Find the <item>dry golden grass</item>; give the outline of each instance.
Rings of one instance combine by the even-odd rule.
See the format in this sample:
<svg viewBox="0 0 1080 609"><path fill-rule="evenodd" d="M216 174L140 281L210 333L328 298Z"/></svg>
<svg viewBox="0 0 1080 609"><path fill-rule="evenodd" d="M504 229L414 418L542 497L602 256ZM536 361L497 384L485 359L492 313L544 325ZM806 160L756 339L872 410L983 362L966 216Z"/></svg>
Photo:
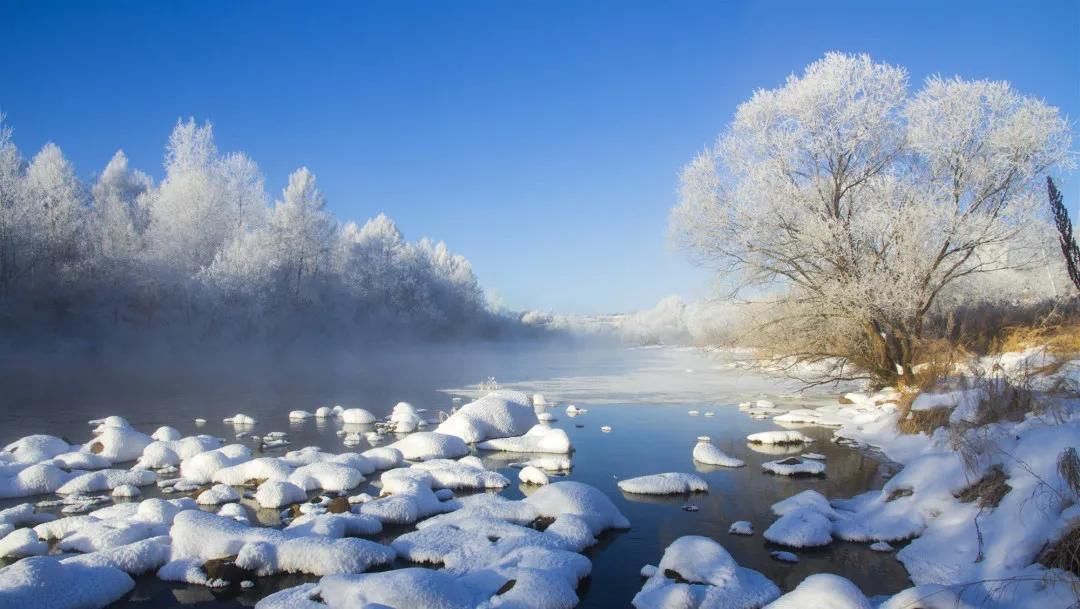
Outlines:
<svg viewBox="0 0 1080 609"><path fill-rule="evenodd" d="M1037 561L1045 567L1061 569L1080 576L1080 527L1076 527L1061 539L1044 550Z"/></svg>
<svg viewBox="0 0 1080 609"><path fill-rule="evenodd" d="M999 353L1018 351L1034 347L1045 346L1049 352L1055 355L1066 357L1080 355L1080 323L1073 322L1053 325L1039 326L1015 326L1006 329L1003 337L995 346L995 351Z"/></svg>
<svg viewBox="0 0 1080 609"><path fill-rule="evenodd" d="M992 468L981 478L954 495L960 501L964 503L970 503L977 500L980 507L987 508L997 507L1001 500L1011 489L1007 482L1007 477L1002 468L998 466Z"/></svg>

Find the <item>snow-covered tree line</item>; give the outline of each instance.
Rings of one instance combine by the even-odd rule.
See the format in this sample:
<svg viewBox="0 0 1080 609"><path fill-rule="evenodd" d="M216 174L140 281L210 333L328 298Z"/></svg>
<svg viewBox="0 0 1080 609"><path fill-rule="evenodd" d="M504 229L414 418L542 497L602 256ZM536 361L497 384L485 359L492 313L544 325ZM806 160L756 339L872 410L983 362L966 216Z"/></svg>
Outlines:
<svg viewBox="0 0 1080 609"><path fill-rule="evenodd" d="M882 382L910 381L929 319L976 300L1010 300L1022 297L1021 283L1034 292L1067 291L1059 261L1049 262L1046 248L1054 246L1044 187L1046 174L1070 161L1070 128L1056 108L1016 92L1008 83L933 77L912 93L904 68L871 61L869 57L830 53L778 88L758 91L738 108L734 120L713 145L688 164L683 173L680 202L672 213L675 232L693 253L770 306L757 308L753 340L798 360L852 362Z"/></svg>
<svg viewBox="0 0 1080 609"><path fill-rule="evenodd" d="M257 164L243 153L220 153L215 146L211 125L180 120L171 134L165 156L164 177L159 184L131 166L119 150L92 184L83 184L59 147L50 143L28 161L22 157L0 115L0 323L6 335L33 335L45 330L110 333L121 327L143 330L169 327L196 334L251 335L314 331L341 336L355 329L364 332L409 331L421 336L489 333L509 322L490 311L469 262L437 241L407 242L392 220L382 215L361 224L339 221L331 214L313 173L304 167L293 172L279 198L271 202Z"/></svg>

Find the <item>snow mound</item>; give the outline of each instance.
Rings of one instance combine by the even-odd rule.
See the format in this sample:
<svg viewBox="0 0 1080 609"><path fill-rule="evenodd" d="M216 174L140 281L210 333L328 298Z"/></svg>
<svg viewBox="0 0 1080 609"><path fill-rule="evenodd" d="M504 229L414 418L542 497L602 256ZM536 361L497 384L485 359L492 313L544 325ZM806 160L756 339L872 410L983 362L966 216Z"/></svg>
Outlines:
<svg viewBox="0 0 1080 609"><path fill-rule="evenodd" d="M692 452L692 457L694 461L708 465L737 468L745 466L745 462L741 460L728 455L711 443L711 439L705 436L700 436Z"/></svg>
<svg viewBox="0 0 1080 609"><path fill-rule="evenodd" d="M540 516L556 518L564 514L571 514L579 516L585 520L594 536L608 528L621 529L630 529L630 523L605 494L590 485L573 481L560 481L539 489L522 501L535 509Z"/></svg>
<svg viewBox="0 0 1080 609"><path fill-rule="evenodd" d="M98 436L85 445L85 450L98 455L115 463L133 461L139 458L146 447L154 441L150 436L126 427L104 427Z"/></svg>
<svg viewBox="0 0 1080 609"><path fill-rule="evenodd" d="M106 606L119 599L134 587L134 581L124 572L114 568L62 563L51 557L36 557L22 560L0 571L0 606L23 609L86 609Z"/></svg>
<svg viewBox="0 0 1080 609"><path fill-rule="evenodd" d="M524 484L541 486L549 484L549 477L541 469L531 465L529 465L521 469L518 476L520 482Z"/></svg>
<svg viewBox="0 0 1080 609"><path fill-rule="evenodd" d="M206 490L198 494L197 501L198 505L219 505L239 501L241 498L240 494L231 486L224 484L217 484Z"/></svg>
<svg viewBox="0 0 1080 609"><path fill-rule="evenodd" d="M44 555L48 552L48 544L40 540L34 531L28 528L22 528L10 532L0 540L0 558L19 558Z"/></svg>
<svg viewBox="0 0 1080 609"><path fill-rule="evenodd" d="M782 516L763 532L763 536L769 541L782 545L799 548L827 546L832 542L832 522L822 514L810 508L797 508Z"/></svg>
<svg viewBox="0 0 1080 609"><path fill-rule="evenodd" d="M135 485L127 484L122 484L114 488L111 494L113 498L128 499L133 498L137 498L141 496L141 491Z"/></svg>
<svg viewBox="0 0 1080 609"><path fill-rule="evenodd" d="M339 492L353 489L365 480L364 476L357 469L337 463L325 461L302 466L298 468L289 475L288 481L306 491L320 489Z"/></svg>
<svg viewBox="0 0 1080 609"><path fill-rule="evenodd" d="M662 473L621 480L617 484L622 491L629 493L659 495L679 494L708 491L708 485L703 479L696 475L683 473Z"/></svg>
<svg viewBox="0 0 1080 609"><path fill-rule="evenodd" d="M820 573L808 576L793 590L768 605L764 609L872 609L871 604L859 589L848 579L836 575Z"/></svg>
<svg viewBox="0 0 1080 609"><path fill-rule="evenodd" d="M458 461L439 459L419 463L409 468L405 468L390 470L382 474L383 489L389 491L395 477L413 475L421 471L432 478L431 489L499 489L508 486L511 482L504 476L496 472L486 470L478 458L472 457L465 457Z"/></svg>
<svg viewBox="0 0 1080 609"><path fill-rule="evenodd" d="M185 459L180 464L180 474L184 479L197 484L206 484L211 482L215 473L221 469L239 464L251 459L251 451L248 447L238 444L232 444L213 450L200 453Z"/></svg>
<svg viewBox="0 0 1080 609"><path fill-rule="evenodd" d="M292 472L292 468L286 463L280 459L271 457L261 457L232 466L221 468L212 475L212 482L235 486L242 486L252 481L283 480L287 479Z"/></svg>
<svg viewBox="0 0 1080 609"><path fill-rule="evenodd" d="M93 492L110 491L120 486L131 485L138 487L153 484L157 478L155 472L144 470L122 470L111 469L85 473L73 478L58 488L55 492L62 495L84 494Z"/></svg>
<svg viewBox="0 0 1080 609"><path fill-rule="evenodd" d="M49 435L37 434L24 437L5 446L0 456L6 457L15 463L34 464L71 451L71 447L65 440ZM8 459L0 459L1 462Z"/></svg>
<svg viewBox="0 0 1080 609"><path fill-rule="evenodd" d="M360 607L424 608L437 609L476 609L483 599L461 579L442 572L419 568L407 568L387 572L350 576L335 576L323 578L318 585L319 594L326 606L332 609Z"/></svg>
<svg viewBox="0 0 1080 609"><path fill-rule="evenodd" d="M306 491L298 486L289 482L280 480L268 480L260 485L255 494L255 499L261 508L279 508L288 505L307 501Z"/></svg>
<svg viewBox="0 0 1080 609"><path fill-rule="evenodd" d="M435 432L456 436L468 443L476 443L491 439L521 436L530 430L538 421L533 407L527 395L520 392L504 390L497 390L463 406L437 427Z"/></svg>
<svg viewBox="0 0 1080 609"><path fill-rule="evenodd" d="M484 450L529 453L569 454L572 450L572 446L568 436L564 430L550 427L544 424L536 424L523 436L501 438L490 440L477 444L477 448Z"/></svg>
<svg viewBox="0 0 1080 609"><path fill-rule="evenodd" d="M350 408L342 411L340 415L343 423L357 425L367 425L372 424L376 421L376 417L370 412L364 409L358 408Z"/></svg>
<svg viewBox="0 0 1080 609"><path fill-rule="evenodd" d="M795 430L773 430L775 431L758 432L747 436L747 442L754 444L782 445L789 444L802 444L812 442L812 439Z"/></svg>
<svg viewBox="0 0 1080 609"><path fill-rule="evenodd" d="M320 537L294 537L286 532L268 528L250 527L229 518L196 510L182 512L175 517L170 533L172 541L171 561L184 560L204 561L214 558L237 555L236 564L259 575L268 575L281 572L299 572L317 575L361 572L370 567L390 563L395 555L392 549L370 541L353 538L331 539Z"/></svg>
<svg viewBox="0 0 1080 609"><path fill-rule="evenodd" d="M67 472L51 463L38 463L25 467L21 467L0 469L0 498L12 498L23 497L54 492L69 480L76 474Z"/></svg>
<svg viewBox="0 0 1080 609"><path fill-rule="evenodd" d="M152 439L156 441L174 441L182 438L182 434L174 428L169 426L160 426L151 436Z"/></svg>
<svg viewBox="0 0 1080 609"><path fill-rule="evenodd" d="M467 444L458 436L441 433L437 432L417 432L393 443L388 447L398 450L407 461L424 461L432 459L450 459L465 456L469 451Z"/></svg>
<svg viewBox="0 0 1080 609"><path fill-rule="evenodd" d="M709 538L698 536L685 536L677 539L666 549L660 563L631 603L638 609L757 609L780 596L780 591L771 581L756 571L740 567L722 546Z"/></svg>
<svg viewBox="0 0 1080 609"><path fill-rule="evenodd" d="M807 508L822 514L832 520L836 520L840 517L830 504L827 498L819 492L808 489L772 505L771 508L772 512L778 516L783 516L798 509Z"/></svg>
<svg viewBox="0 0 1080 609"><path fill-rule="evenodd" d="M288 418L292 421L302 421L313 417L314 416L311 412L304 410L294 410L289 412Z"/></svg>
<svg viewBox="0 0 1080 609"><path fill-rule="evenodd" d="M749 536L753 535L753 527L751 521L736 521L731 524L728 531L731 534Z"/></svg>
<svg viewBox="0 0 1080 609"><path fill-rule="evenodd" d="M401 451L390 447L379 447L370 449L360 454L370 461L375 470L385 470L400 466L404 459Z"/></svg>
<svg viewBox="0 0 1080 609"><path fill-rule="evenodd" d="M131 575L139 575L156 570L168 562L171 549L171 539L167 536L157 536L121 546L63 558L61 562L66 565L79 565L87 567L109 567L121 570Z"/></svg>

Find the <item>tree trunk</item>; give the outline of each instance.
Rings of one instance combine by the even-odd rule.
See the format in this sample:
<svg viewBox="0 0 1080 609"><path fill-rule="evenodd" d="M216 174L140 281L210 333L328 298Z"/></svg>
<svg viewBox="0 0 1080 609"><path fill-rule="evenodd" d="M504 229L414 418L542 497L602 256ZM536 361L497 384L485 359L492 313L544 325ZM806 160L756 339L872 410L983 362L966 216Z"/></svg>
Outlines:
<svg viewBox="0 0 1080 609"><path fill-rule="evenodd" d="M913 385L915 381L913 370L913 353L911 337L906 333L893 328L876 320L872 320L863 324L868 339L874 351L872 371L883 385L893 385L900 384Z"/></svg>

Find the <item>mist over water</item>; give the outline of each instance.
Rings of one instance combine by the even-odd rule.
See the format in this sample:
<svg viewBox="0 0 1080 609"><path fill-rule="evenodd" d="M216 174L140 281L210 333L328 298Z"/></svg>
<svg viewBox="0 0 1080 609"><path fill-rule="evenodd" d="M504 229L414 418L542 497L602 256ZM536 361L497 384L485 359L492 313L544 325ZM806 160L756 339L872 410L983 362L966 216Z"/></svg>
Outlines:
<svg viewBox="0 0 1080 609"><path fill-rule="evenodd" d="M402 399L427 410L429 418L480 392L477 385L494 377L500 386L545 394L557 419L552 425L566 430L575 446L569 478L597 486L631 519L631 530L606 532L588 554L594 571L580 586L581 608L626 607L642 583L637 573L644 564L656 564L667 545L683 534L708 535L723 544L741 565L761 571L787 591L812 572L832 572L848 577L869 594L893 593L907 586L907 576L892 554L874 553L863 544L835 543L829 549L799 552L801 562L791 565L773 560L761 533L774 520L768 506L808 488L832 497L848 497L882 485L890 469L879 456L831 443L828 428L803 428L816 442L807 449L826 454L829 474L824 478L787 479L762 473L760 463L779 457L754 450L744 442L747 434L777 427L769 421L754 420L736 408L739 401L767 398L786 408L835 401L836 387L799 393L795 383L741 369L737 354L674 348L625 348L606 341L520 341L431 345L359 345L345 350L290 349L253 355L238 347L199 354L183 351L128 358L122 356L70 359L45 367L40 360L5 366L0 377L0 443L33 433L52 433L79 443L91 437L87 420L117 413L145 432L163 424L175 427L185 435L204 433L232 439L239 430L221 420L241 411L259 420L250 433L288 432L292 450L313 444L338 453L348 450L337 433L344 425L335 420L288 421L288 411L336 404L364 408L381 417ZM253 590L213 591L204 587L165 583L151 575L138 578L138 588L118 606L171 606L226 607L249 606L273 591L317 578L290 576L261 577ZM687 496L649 497L621 493L618 479L667 471L695 472L707 480L711 492ZM698 435L709 435L720 449L747 462L743 469L716 468L693 463L690 452ZM486 465L517 481L517 470L510 465L531 455L479 452ZM751 520L756 535L744 537L727 534L734 520ZM275 525L276 510L252 512L252 522ZM531 489L513 483L501 493L518 499ZM564 412L569 402L589 412L570 418ZM353 492L379 493L367 482ZM386 543L406 529L384 531ZM716 413L713 417L689 416L688 410ZM701 511L684 512L684 505L696 505Z"/></svg>

